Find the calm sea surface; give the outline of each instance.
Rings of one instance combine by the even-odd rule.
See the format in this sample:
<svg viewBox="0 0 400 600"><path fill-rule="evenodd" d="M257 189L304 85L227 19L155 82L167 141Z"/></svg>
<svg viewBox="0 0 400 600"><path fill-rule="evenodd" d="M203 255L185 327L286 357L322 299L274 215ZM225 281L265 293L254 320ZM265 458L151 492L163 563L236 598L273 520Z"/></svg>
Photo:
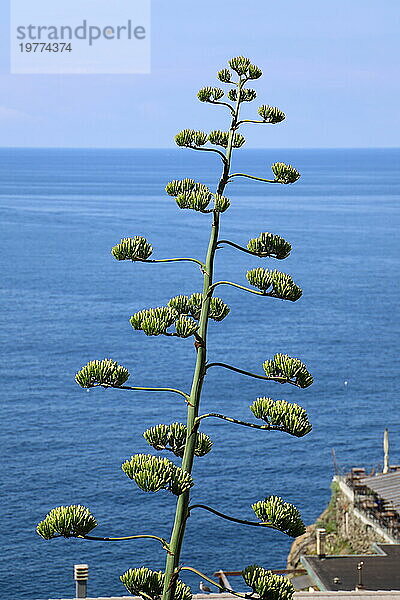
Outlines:
<svg viewBox="0 0 400 600"><path fill-rule="evenodd" d="M114 261L109 249L123 237L143 234L154 246L154 258L189 256L203 258L209 233L209 216L182 210L162 191L169 180L188 176L214 186L220 170L217 157L181 150L43 150L1 149L0 156L1 263L1 424L2 432L1 517L2 573L1 598L35 599L73 597L72 564L90 564L89 596L124 595L118 576L128 568L144 565L163 569L163 551L153 541L139 540L119 544L58 539L46 542L36 535L35 526L53 506L80 503L90 507L100 524L95 533L105 536L150 533L168 538L176 499L168 493L144 494L122 472L119 465L134 453L149 451L141 432L153 424L184 420L185 407L178 396L118 390L81 390L74 382L74 373L90 359L112 357L131 370L131 385L189 388L195 356L191 340L150 338L131 329L129 316L142 308L162 305L172 296L201 290L201 273L192 263L138 264ZM299 402L306 408L315 429L303 440L274 432L254 431L210 418L203 426L215 443L212 453L196 461L193 498L234 516L252 519L251 503L273 493L298 505L307 524L313 522L329 500L333 447L340 467L381 465L383 429L390 428L391 463L400 463L398 358L399 354L399 150L268 150L239 152L233 170L269 177L269 165L277 160L292 163L302 172L302 179L293 186L269 186L240 178L227 191L233 205L222 217L222 237L243 245L264 230L279 234L292 243L293 253L286 261L261 260L227 247L218 251L216 277L246 284L245 271L263 265L289 272L305 292L296 304L257 296L222 286L218 293L232 308L225 322L210 324L209 358L261 373L261 363L278 351L302 358L314 375L316 384L306 390L255 380L220 368L210 369L204 389L203 410L220 412L242 419L252 418L248 407L258 395ZM200 511L191 514L182 561L211 575L217 569L237 570L255 562L271 568L283 567L291 541L282 534L236 525ZM195 591L199 582L188 578Z"/></svg>

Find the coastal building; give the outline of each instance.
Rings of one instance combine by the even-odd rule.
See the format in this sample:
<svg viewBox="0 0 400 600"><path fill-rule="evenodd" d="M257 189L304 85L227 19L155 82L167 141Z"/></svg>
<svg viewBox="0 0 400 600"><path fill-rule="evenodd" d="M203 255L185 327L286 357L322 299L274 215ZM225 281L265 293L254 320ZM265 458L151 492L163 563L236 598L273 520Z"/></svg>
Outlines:
<svg viewBox="0 0 400 600"><path fill-rule="evenodd" d="M297 590L293 600L301 600L309 597L313 600L327 600L331 599L346 600L400 600L400 466L387 466L385 473L367 474L363 468L354 468L345 475L337 475L333 478L331 502L314 525L308 526L305 534L294 540L288 559L287 569L273 572L288 575ZM75 565L76 597L85 598L88 573L88 565ZM194 595L195 600L232 600L236 597L227 593ZM218 571L213 575L226 589L231 589L228 577L240 575L240 572L228 572ZM89 600L127 600L132 597L121 597L88 599Z"/></svg>
<svg viewBox="0 0 400 600"><path fill-rule="evenodd" d="M363 468L354 468L345 475L337 475L333 478L331 503L315 524L307 528L307 532L293 543L288 559L288 568L305 568L312 586L320 590L335 591L364 590L400 590L400 466L386 466L386 472L368 475Z"/></svg>

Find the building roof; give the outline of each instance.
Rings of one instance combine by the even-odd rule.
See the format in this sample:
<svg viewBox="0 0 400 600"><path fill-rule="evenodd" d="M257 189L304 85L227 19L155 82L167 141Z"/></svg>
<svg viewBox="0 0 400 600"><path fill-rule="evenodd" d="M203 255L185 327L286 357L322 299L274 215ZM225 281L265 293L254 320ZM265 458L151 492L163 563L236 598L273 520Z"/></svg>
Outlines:
<svg viewBox="0 0 400 600"><path fill-rule="evenodd" d="M316 591L312 592L295 592L294 596L294 600L400 600L400 591L381 591L377 592L365 591L341 591L337 592L327 591ZM194 600L237 600L237 597L230 594L219 593L217 594L197 594L193 596ZM142 600L142 598L130 596L122 596L114 597L106 597L86 598L86 600Z"/></svg>
<svg viewBox="0 0 400 600"><path fill-rule="evenodd" d="M294 595L294 600L400 600L400 591L354 591L325 591L303 592L296 592Z"/></svg>
<svg viewBox="0 0 400 600"><path fill-rule="evenodd" d="M395 511L400 513L400 471L390 472L386 474L378 474L374 476L366 477L361 479L361 483L371 489L383 499L390 503Z"/></svg>
<svg viewBox="0 0 400 600"><path fill-rule="evenodd" d="M362 576L362 581L365 590L400 590L400 544L376 544L375 546L380 554L370 555L328 556L321 558L317 556L302 556L301 560L314 582L321 590L354 590L358 583L358 564L363 561Z"/></svg>

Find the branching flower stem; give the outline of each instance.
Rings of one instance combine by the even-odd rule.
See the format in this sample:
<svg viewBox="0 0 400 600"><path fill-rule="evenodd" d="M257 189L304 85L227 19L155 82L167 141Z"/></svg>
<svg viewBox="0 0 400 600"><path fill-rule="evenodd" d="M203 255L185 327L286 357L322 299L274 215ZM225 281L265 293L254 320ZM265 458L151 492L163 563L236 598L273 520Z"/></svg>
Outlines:
<svg viewBox="0 0 400 600"><path fill-rule="evenodd" d="M153 391L160 392L162 391L175 393L180 395L184 397L187 403L190 399L190 396L184 392L180 390L172 388L154 387L146 387L118 385L114 386L109 385L102 383L104 384L94 384L93 387L98 387L111 388L128 390L139 391Z"/></svg>
<svg viewBox="0 0 400 600"><path fill-rule="evenodd" d="M86 535L81 535L76 537L83 539L97 541L112 541L110 542L119 541L126 541L136 539L153 539L160 542L163 548L170 554L169 546L166 540L157 536L144 534L142 535L136 535L120 537L102 537Z"/></svg>
<svg viewBox="0 0 400 600"><path fill-rule="evenodd" d="M206 505L200 504L190 505L188 510L190 511L195 508L201 508L210 512L226 520L237 523L252 526L276 529L277 531L277 528L267 523L257 522L240 519L230 516L229 516Z"/></svg>
<svg viewBox="0 0 400 600"><path fill-rule="evenodd" d="M178 261L187 261L197 263L202 269L206 266L202 262L196 259L192 258L172 258L170 259L135 259L136 262L155 263L177 262Z"/></svg>
<svg viewBox="0 0 400 600"><path fill-rule="evenodd" d="M249 123L264 124L269 124L268 121L259 120L245 119L240 121L239 121L238 125L245 123Z"/></svg>
<svg viewBox="0 0 400 600"><path fill-rule="evenodd" d="M210 288L210 293L219 285L229 285L249 292L258 295L265 296L274 297L272 293L263 292L255 290L252 289L233 282L227 281L218 281L213 284Z"/></svg>
<svg viewBox="0 0 400 600"><path fill-rule="evenodd" d="M235 173L229 175L229 180L235 177L243 177L263 182L275 184L280 182L276 180L271 180L258 177L242 173Z"/></svg>
<svg viewBox="0 0 400 600"><path fill-rule="evenodd" d="M260 375L234 367L225 363L217 362L213 362L215 363L210 363L206 365L205 369L206 371L210 368L214 366L219 366L239 373L245 375L255 378L265 380L270 380L275 381L279 383L288 383L297 387L301 387L293 381L292 381L284 377L277 376L273 377L264 376Z"/></svg>
<svg viewBox="0 0 400 600"><path fill-rule="evenodd" d="M216 287L220 285L227 285L258 295L275 298L282 300L284 298L277 296L274 292L258 291L236 283L228 281L218 281L213 284L210 288L209 293L211 294ZM288 301L296 301L290 298L287 298Z"/></svg>
<svg viewBox="0 0 400 600"><path fill-rule="evenodd" d="M181 465L183 470L191 474L195 452L196 436L190 434L195 426L195 421L198 416L200 399L205 372L207 344L207 331L209 316L211 296L210 289L212 282L215 255L218 243L219 223L219 215L218 211L213 211L212 223L203 276L203 299L197 334L201 341L197 346L197 357L193 377L187 413L187 429L188 433L186 441L184 454ZM175 586L171 580L179 565L179 561L188 513L190 497L190 492L186 491L178 497L173 528L169 544L172 555L168 555L166 560L164 586L162 600L171 600L174 596ZM239 78L237 99L231 121L226 152L223 156L223 169L216 193L222 195L229 179L234 137L239 117L240 105L240 91L244 84L244 78Z"/></svg>
<svg viewBox="0 0 400 600"><path fill-rule="evenodd" d="M213 100L208 100L208 103L213 104L225 106L229 109L232 115L236 114L235 113L235 109L233 106L226 102L217 101ZM242 120L241 122L243 122Z"/></svg>
<svg viewBox="0 0 400 600"><path fill-rule="evenodd" d="M70 536L79 539L83 539L91 541L96 541L115 542L126 541L136 539L153 539L159 541L166 552L170 554L170 549L168 544L166 540L157 536L146 534L141 534L137 535L118 537L107 537L83 535ZM61 535L57 535L52 537L53 539L58 538L65 537Z"/></svg>
<svg viewBox="0 0 400 600"><path fill-rule="evenodd" d="M223 240L225 239L221 240L218 240L218 245L217 249L219 249L219 244L227 244L235 248L251 255L256 256L262 258L267 257L270 255L266 253L258 253L251 251L246 248L235 243L229 240Z"/></svg>
<svg viewBox="0 0 400 600"><path fill-rule="evenodd" d="M211 152L217 153L221 158L224 165L226 166L227 164L227 160L226 155L225 155L220 151L214 148L207 148L195 146L187 146L187 148L194 150L202 151Z"/></svg>
<svg viewBox="0 0 400 600"><path fill-rule="evenodd" d="M272 426L268 424L262 425L252 423L240 420L217 413L208 413L197 417L196 422L196 426L203 419L211 417L222 419L227 421L233 423L253 428L257 429L266 430L270 430L285 431L281 428L276 426Z"/></svg>

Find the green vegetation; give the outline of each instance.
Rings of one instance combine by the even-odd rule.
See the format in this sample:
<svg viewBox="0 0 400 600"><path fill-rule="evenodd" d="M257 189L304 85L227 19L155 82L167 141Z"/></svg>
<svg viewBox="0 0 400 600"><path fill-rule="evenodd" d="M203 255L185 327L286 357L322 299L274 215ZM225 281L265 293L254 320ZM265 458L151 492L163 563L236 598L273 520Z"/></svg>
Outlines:
<svg viewBox="0 0 400 600"><path fill-rule="evenodd" d="M333 533L337 533L337 521L336 519L337 501L340 490L339 485L335 482L331 482L331 497L328 506L325 510L316 523L316 528L325 528L327 534Z"/></svg>
<svg viewBox="0 0 400 600"><path fill-rule="evenodd" d="M254 101L258 93L246 84L261 77L262 71L243 56L229 60L229 67L218 72L219 83L230 86L227 93L220 87L203 87L198 94L198 100L227 109L230 120L227 130L214 130L209 133L185 128L174 138L178 146L213 153L221 162L222 172L215 191L210 190L206 185L188 178L169 182L165 192L173 198L180 209L194 210L205 218L210 227L209 243L203 260L192 257L153 259L153 246L143 237L124 238L111 249L114 259L155 263L189 261L200 270L203 281L202 289L188 296L178 295L168 300L165 305L142 309L129 317L133 330L149 336L167 336L193 340L194 349L192 384L189 392L167 387L148 388L128 385L129 373L127 368L110 359L91 361L76 374L76 383L85 388L100 386L137 392L142 390L176 394L186 412L186 423L159 424L146 430L143 437L155 451L168 451L180 460L178 465L168 458L149 454L137 454L123 462L122 471L144 492L166 490L176 497L176 512L169 541L155 535L130 535L123 538L100 538L89 535L96 525L96 520L87 508L77 505L53 509L37 527L37 533L46 539L63 536L109 541L145 538L157 541L166 555L165 572L157 572L140 566L129 570L120 577L129 592L148 600L191 600L191 590L178 578L181 571L192 571L222 590L220 586L193 567L181 565L180 556L187 523L194 510L201 508L214 515L240 524L275 529L293 537L303 534L305 528L299 512L295 507L278 496L268 496L252 505L257 520L249 521L226 515L210 506L190 503L191 488L195 483L192 477L193 461L212 451L212 440L199 429L209 418L218 418L229 428L232 424L269 431L280 431L298 437L306 435L311 429L305 410L296 404L264 397L257 398L250 408L258 423L244 421L216 412L201 414L200 405L203 384L209 369L217 366L267 382L285 383L301 389L310 386L313 380L304 363L299 359L280 352L266 359L262 366L263 374L255 373L228 364L207 362L209 350L207 336L210 319L220 323L228 316L230 309L221 298L214 296L216 288L230 286L259 296L296 302L303 292L290 275L274 269L259 267L250 269L246 275L250 287L229 281L213 281L216 250L228 245L255 258L284 260L291 252L291 244L276 234L264 232L248 241L236 242L219 238L220 218L232 203L225 195L226 187L240 177L271 184L289 185L297 181L301 174L292 166L278 161L271 166L272 178L266 178L245 173L231 171L232 153L245 144L245 138L238 130L247 124L277 124L286 117L277 107L261 105L255 118L244 119L239 115L244 104ZM254 564L243 570L244 582L263 600L290 600L294 590L289 581ZM243 599L248 596L234 592Z"/></svg>
<svg viewBox="0 0 400 600"><path fill-rule="evenodd" d="M326 553L330 555L338 555L357 554L357 549L354 549L350 539L345 538L340 531L340 522L343 517L341 503L343 500L338 482L333 481L331 485L331 497L328 506L320 516L315 525L316 528L324 528L327 534L325 543ZM310 553L317 553L315 549Z"/></svg>

